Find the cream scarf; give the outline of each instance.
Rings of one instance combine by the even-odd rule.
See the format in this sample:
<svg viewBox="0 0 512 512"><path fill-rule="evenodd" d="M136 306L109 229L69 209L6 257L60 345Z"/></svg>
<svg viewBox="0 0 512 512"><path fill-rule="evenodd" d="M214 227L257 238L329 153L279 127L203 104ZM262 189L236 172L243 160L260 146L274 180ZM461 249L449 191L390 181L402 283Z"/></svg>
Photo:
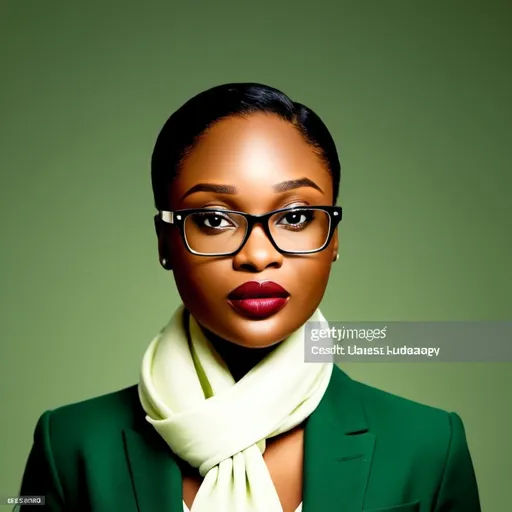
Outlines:
<svg viewBox="0 0 512 512"><path fill-rule="evenodd" d="M230 372L193 318L180 306L170 321L153 340L144 355L139 386L139 397L146 414L146 418L167 443L173 452L198 470L204 478L190 512L282 512L281 504L262 455L265 450L265 440L290 430L301 423L314 411L324 394L332 372L332 363L304 363L304 326L293 333L239 381L235 382ZM318 309L310 319L329 325Z"/></svg>

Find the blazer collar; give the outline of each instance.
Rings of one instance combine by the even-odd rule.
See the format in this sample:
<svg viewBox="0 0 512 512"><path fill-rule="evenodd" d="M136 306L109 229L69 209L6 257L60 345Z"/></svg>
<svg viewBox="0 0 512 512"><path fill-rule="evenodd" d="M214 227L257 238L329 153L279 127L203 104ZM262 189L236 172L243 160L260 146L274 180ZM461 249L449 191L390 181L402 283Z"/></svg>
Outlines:
<svg viewBox="0 0 512 512"><path fill-rule="evenodd" d="M375 443L375 435L368 430L368 424L361 399L354 386L354 381L335 365L329 385L319 405L308 419L305 430L304 455L303 512L329 512L333 510L342 510L346 512L361 512L363 505Z"/></svg>
<svg viewBox="0 0 512 512"><path fill-rule="evenodd" d="M306 421L304 448L303 512L321 512L342 509L346 512L354 512L362 510L363 503L376 436L369 431L361 400L354 389L352 379L335 365L329 385L319 405ZM138 424L123 431L124 444L135 496L139 512L151 512L155 510L183 511L182 494L182 480L177 458L158 434L145 419L145 412L140 407Z"/></svg>

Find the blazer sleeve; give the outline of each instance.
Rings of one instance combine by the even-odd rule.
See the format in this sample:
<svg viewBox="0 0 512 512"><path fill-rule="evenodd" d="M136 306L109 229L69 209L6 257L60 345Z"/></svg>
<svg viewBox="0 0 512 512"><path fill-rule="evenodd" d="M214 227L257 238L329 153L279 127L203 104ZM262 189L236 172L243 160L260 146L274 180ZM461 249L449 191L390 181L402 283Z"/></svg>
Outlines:
<svg viewBox="0 0 512 512"><path fill-rule="evenodd" d="M451 412L449 417L451 433L448 451L436 503L435 512L481 512L481 508L477 483L473 465L467 442L465 431L462 420L457 413Z"/></svg>
<svg viewBox="0 0 512 512"><path fill-rule="evenodd" d="M29 454L23 475L21 485L20 496L45 496L45 503L44 510L55 512L62 511L65 507L63 490L59 478L52 451L51 440L51 411L45 411L38 420L34 431L33 444ZM27 505L22 505L18 510L29 512L35 507Z"/></svg>

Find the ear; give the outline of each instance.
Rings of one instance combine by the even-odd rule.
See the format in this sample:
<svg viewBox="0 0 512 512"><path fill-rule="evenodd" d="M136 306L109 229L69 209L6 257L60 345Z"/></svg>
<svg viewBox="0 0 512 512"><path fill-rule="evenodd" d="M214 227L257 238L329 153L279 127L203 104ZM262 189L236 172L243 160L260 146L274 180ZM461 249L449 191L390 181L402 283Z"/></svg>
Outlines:
<svg viewBox="0 0 512 512"><path fill-rule="evenodd" d="M335 262L337 259L339 252L339 244L338 233L338 229L336 229L333 236L333 243L332 247L333 247L332 261Z"/></svg>
<svg viewBox="0 0 512 512"><path fill-rule="evenodd" d="M155 215L154 218L155 233L156 233L158 244L158 256L160 265L166 270L171 270L172 268L170 257L170 253L167 242L165 225L161 218L157 215ZM161 264L164 258L167 262L166 266Z"/></svg>

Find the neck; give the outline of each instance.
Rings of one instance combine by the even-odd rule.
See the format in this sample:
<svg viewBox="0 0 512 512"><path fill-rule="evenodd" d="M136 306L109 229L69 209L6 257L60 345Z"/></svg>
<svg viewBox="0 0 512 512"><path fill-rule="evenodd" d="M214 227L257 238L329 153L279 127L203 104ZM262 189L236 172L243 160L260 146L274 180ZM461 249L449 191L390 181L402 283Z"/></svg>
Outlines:
<svg viewBox="0 0 512 512"><path fill-rule="evenodd" d="M235 381L239 381L243 377L266 356L272 352L280 343L267 347L259 348L250 348L238 345L232 342L226 340L203 328L202 329L205 335L213 345L216 350L228 367Z"/></svg>

